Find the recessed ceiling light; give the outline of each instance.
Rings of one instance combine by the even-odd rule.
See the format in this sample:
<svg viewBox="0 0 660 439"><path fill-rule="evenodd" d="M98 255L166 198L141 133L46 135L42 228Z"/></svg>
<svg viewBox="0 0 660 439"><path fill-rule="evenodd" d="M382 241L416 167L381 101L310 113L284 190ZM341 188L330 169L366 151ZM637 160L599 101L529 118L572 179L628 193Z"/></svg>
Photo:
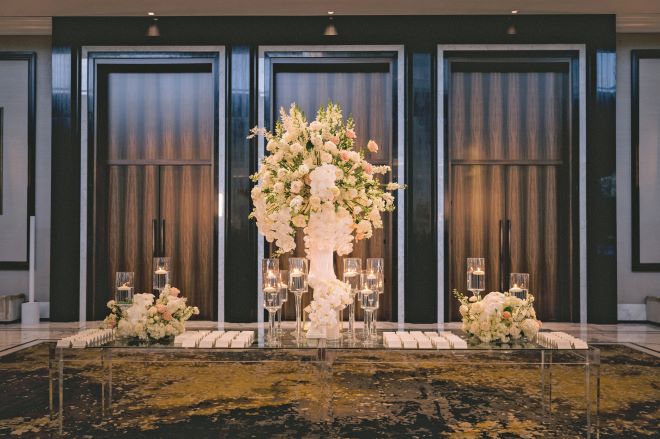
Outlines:
<svg viewBox="0 0 660 439"><path fill-rule="evenodd" d="M149 16L154 16L155 14L155 12L151 12L151 11L147 13Z"/></svg>
<svg viewBox="0 0 660 439"><path fill-rule="evenodd" d="M510 12L513 14L518 14L519 11L515 9Z"/></svg>

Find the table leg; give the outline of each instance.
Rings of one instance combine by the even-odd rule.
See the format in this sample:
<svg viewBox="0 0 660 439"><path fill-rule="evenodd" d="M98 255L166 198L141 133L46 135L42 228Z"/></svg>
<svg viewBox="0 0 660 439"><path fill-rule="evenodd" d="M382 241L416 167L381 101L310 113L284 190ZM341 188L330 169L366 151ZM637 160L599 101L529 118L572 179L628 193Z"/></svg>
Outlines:
<svg viewBox="0 0 660 439"><path fill-rule="evenodd" d="M53 344L49 344L48 375L49 373L49 417L52 421L54 418L54 393L53 384L55 373L54 369L54 365L56 361L55 354L56 356L55 346L57 346Z"/></svg>
<svg viewBox="0 0 660 439"><path fill-rule="evenodd" d="M64 366L63 349L59 349L58 364L58 404L58 414L59 432L60 436L63 432L63 401L64 385L63 387L64 379Z"/></svg>
<svg viewBox="0 0 660 439"><path fill-rule="evenodd" d="M552 422L552 367L551 369L552 361L552 350L541 350L541 398L543 422L550 425Z"/></svg>
<svg viewBox="0 0 660 439"><path fill-rule="evenodd" d="M599 422L600 400L600 358L598 349L589 349L586 354L585 359L585 378L586 400L587 409L586 413L587 421L587 438L599 437Z"/></svg>

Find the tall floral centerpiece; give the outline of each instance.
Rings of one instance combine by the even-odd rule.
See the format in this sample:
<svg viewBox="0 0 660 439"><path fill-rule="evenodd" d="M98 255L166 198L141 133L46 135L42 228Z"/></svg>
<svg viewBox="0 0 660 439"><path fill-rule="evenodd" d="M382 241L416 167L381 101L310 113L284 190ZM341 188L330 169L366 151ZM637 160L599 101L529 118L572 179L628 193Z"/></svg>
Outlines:
<svg viewBox="0 0 660 439"><path fill-rule="evenodd" d="M310 262L309 284L314 290L309 316L312 328L325 331L327 338L335 338L338 333L338 311L351 302L350 286L336 278L333 266L333 252L344 256L353 251L353 241L371 238L374 228L383 228L382 213L394 211L394 197L391 192L403 188L395 182L382 183L380 175L388 174L390 166L374 166L365 159L365 154L378 152L378 145L371 139L364 148L356 147L356 134L352 117L344 122L340 106L330 102L325 108L320 108L314 120L310 124L296 105L292 104L288 113L282 108L274 132L259 128L251 129L249 139L257 135L265 137L268 154L263 160L258 170L251 178L256 184L251 193L254 207L250 217L256 219L258 228L268 241L276 244L278 254L288 253L296 248L295 237L298 229L303 228L305 251Z"/></svg>

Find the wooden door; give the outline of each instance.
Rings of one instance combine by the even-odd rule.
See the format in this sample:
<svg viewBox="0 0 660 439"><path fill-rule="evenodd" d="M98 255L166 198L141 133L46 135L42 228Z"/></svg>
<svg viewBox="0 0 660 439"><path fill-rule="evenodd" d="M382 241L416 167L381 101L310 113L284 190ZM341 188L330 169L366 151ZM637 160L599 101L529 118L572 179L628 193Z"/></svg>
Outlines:
<svg viewBox="0 0 660 439"><path fill-rule="evenodd" d="M211 63L169 62L144 64L123 61L97 67L96 93L97 125L95 183L94 244L94 261L91 318L100 319L107 314L104 303L113 296L115 271L134 271L136 278L136 292L152 292L152 262L155 252L153 220L165 220L165 256L172 257L172 284L181 289L189 304L199 306L202 319L215 319L217 304L214 257L216 209L214 172L215 100L215 83Z"/></svg>
<svg viewBox="0 0 660 439"><path fill-rule="evenodd" d="M100 259L102 265L98 275L104 275L105 291L114 291L114 274L119 271L135 271L135 292L150 292L152 287L151 268L151 259L154 252L152 230L152 220L158 217L158 168L154 166L110 166L108 170L108 202L107 206L108 232L101 237L107 239L107 250L105 258ZM94 317L99 318L106 314L105 303L112 295L101 296L93 308L99 313Z"/></svg>
<svg viewBox="0 0 660 439"><path fill-rule="evenodd" d="M214 295L208 293L215 290L213 283L214 206L212 166L162 166L160 172L160 216L165 222L165 254L171 257L172 271L172 283L178 287L191 304L200 307L200 318L208 320L213 318L217 304Z"/></svg>
<svg viewBox="0 0 660 439"><path fill-rule="evenodd" d="M449 289L466 290L465 258L470 257L484 257L486 261L487 292L507 289L509 272L530 272L531 291L537 298L536 310L542 320L570 320L574 318L572 269L573 261L571 199L571 167L572 115L569 62L562 60L539 60L501 59L482 61L459 59L450 62L448 109L449 124L448 137L450 176L449 219ZM450 320L459 320L457 301L450 297L447 313Z"/></svg>
<svg viewBox="0 0 660 439"><path fill-rule="evenodd" d="M365 155L372 164L393 166L394 124L394 104L395 100L392 74L393 64L388 60L378 60L362 59L360 63L325 58L322 63L313 60L291 63L284 61L273 65L273 116L277 117L280 107L287 109L294 102L302 109L309 120L313 120L318 109L331 101L341 105L345 120L352 114L356 124L355 129L358 136L355 144L365 147L369 139L375 140L380 148L376 154L365 151ZM394 223L392 213L383 215L383 229L375 229L371 239L354 243L354 251L348 257L359 257L363 259L363 268L368 257L383 257L385 262L385 284L378 316L381 321L393 320L393 294L395 253L393 249L394 237ZM293 301L288 301L282 317L291 320L295 319L295 307ZM297 235L296 256L305 256L303 235L301 230ZM341 278L342 257L335 256L335 272ZM309 293L303 300L303 307L312 299ZM362 311L357 307L356 319L362 319ZM286 269L288 257L284 256L281 263Z"/></svg>
<svg viewBox="0 0 660 439"><path fill-rule="evenodd" d="M453 204L450 213L450 242L452 267L450 281L451 286L466 294L467 276L466 259L472 257L484 257L486 266L486 292L499 290L500 274L500 247L499 243L503 218L505 214L505 198L503 189L506 177L506 170L504 166L458 165L453 167L451 189ZM458 315L458 306L449 307L450 317L455 319Z"/></svg>

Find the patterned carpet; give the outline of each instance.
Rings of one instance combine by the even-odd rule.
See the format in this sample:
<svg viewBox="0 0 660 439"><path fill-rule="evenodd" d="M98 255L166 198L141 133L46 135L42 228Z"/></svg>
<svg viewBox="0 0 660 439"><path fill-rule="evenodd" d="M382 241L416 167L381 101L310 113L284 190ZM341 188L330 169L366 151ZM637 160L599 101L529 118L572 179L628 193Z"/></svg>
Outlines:
<svg viewBox="0 0 660 439"><path fill-rule="evenodd" d="M232 362L207 362L203 353L184 357L170 353L114 358L113 363L112 410L104 412L101 383L105 373L95 352L77 351L78 362L66 362L64 437L87 437L174 438L311 437L325 438L418 437L489 438L584 437L584 367L555 364L553 368L553 417L550 423L542 414L540 396L540 374L538 366L503 361L493 364L473 354L470 365L460 361L439 363L433 354L414 353L370 352L342 355L328 354L334 365L327 369L289 352L235 354ZM601 345L601 400L600 437L633 438L660 437L660 388L659 359L621 345ZM48 345L43 344L0 358L0 437L58 437L58 421L49 417ZM555 356L554 363L561 363L561 357Z"/></svg>

